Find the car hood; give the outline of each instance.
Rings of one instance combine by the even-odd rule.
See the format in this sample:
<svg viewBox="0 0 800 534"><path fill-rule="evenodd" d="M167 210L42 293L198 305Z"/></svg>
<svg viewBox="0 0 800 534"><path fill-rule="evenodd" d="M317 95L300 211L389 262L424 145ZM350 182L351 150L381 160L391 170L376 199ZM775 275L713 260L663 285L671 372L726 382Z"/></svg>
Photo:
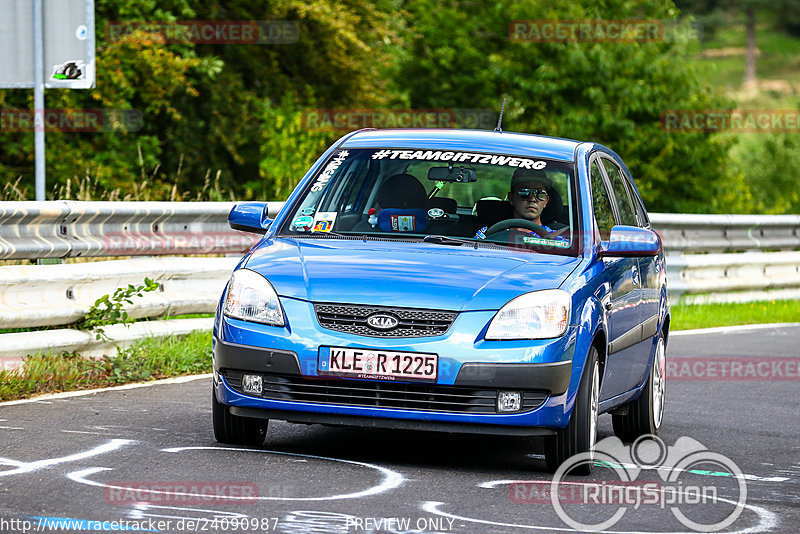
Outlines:
<svg viewBox="0 0 800 534"><path fill-rule="evenodd" d="M265 240L256 247L244 266L265 276L280 296L310 301L437 309L457 311L498 309L514 297L530 291L557 288L578 264L580 258L507 249L445 245L406 241L343 239L329 238L281 238Z"/></svg>

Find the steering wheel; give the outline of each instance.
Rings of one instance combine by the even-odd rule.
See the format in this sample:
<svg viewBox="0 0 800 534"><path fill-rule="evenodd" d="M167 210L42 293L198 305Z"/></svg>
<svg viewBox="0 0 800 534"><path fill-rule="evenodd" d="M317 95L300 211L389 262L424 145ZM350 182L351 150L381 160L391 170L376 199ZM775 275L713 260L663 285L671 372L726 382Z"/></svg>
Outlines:
<svg viewBox="0 0 800 534"><path fill-rule="evenodd" d="M508 220L501 221L491 226L485 233L486 239L491 235L515 228L525 228L530 230L543 238L547 237L550 234L543 227L527 219L506 219Z"/></svg>

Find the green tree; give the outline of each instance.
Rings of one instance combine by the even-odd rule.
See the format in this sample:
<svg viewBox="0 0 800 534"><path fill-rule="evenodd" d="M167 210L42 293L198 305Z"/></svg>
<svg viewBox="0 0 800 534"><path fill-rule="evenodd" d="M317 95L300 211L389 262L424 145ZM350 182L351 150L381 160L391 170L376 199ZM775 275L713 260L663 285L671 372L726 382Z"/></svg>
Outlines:
<svg viewBox="0 0 800 534"><path fill-rule="evenodd" d="M128 110L140 116L138 131L87 132L83 133L47 132L47 168L48 190L68 180L89 175L105 190L140 191L143 198L168 196L174 190L193 192L202 188L209 174L218 175L220 188L232 189L243 198L266 192L285 194L302 175L296 168L274 167L277 150L286 150L291 134L262 121L271 118L282 124L290 117L275 117L276 110L290 113L284 103L291 96L293 114L310 105L358 107L377 106L386 99L387 81L379 72L390 62L388 44L395 40L397 22L388 3L359 0L283 0L267 3L256 0L209 1L185 0L96 0L97 63L97 88L92 90L49 90L46 96L47 108L106 108ZM111 22L175 21L188 20L289 20L297 23L299 40L289 44L193 44L189 42L165 42L162 35L137 31L120 35L106 30ZM0 176L10 183L23 176L22 185L33 191L33 132L4 131L0 133ZM33 108L31 91L0 91L1 108ZM293 153L305 165L320 153ZM273 179L285 184L276 188L264 183ZM266 129L278 136L262 135Z"/></svg>
<svg viewBox="0 0 800 534"><path fill-rule="evenodd" d="M660 125L660 115L668 110L693 109L720 109L731 105L700 83L686 61L696 43L669 36L655 42L510 42L509 23L516 20L656 19L668 26L679 23L678 14L670 2L656 1L611 0L600 6L591 0L554 4L532 0L489 3L448 1L412 0L404 5L409 14L406 53L393 76L410 107L462 107L498 109L503 97L508 96L504 129L601 142L620 153L628 164L651 211L709 211L711 199L726 177L726 141L707 134L667 133Z"/></svg>

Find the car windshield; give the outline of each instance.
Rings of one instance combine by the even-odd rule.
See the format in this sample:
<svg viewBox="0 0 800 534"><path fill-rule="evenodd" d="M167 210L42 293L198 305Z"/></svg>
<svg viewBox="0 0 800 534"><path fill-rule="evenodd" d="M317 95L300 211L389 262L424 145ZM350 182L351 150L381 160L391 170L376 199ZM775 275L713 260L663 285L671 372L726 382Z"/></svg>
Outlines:
<svg viewBox="0 0 800 534"><path fill-rule="evenodd" d="M375 237L461 246L500 246L556 254L576 254L577 217L574 207L575 192L574 167L572 163L528 156L492 154L469 151L388 148L384 149L348 149L335 151L307 185L279 232L279 236L306 237Z"/></svg>

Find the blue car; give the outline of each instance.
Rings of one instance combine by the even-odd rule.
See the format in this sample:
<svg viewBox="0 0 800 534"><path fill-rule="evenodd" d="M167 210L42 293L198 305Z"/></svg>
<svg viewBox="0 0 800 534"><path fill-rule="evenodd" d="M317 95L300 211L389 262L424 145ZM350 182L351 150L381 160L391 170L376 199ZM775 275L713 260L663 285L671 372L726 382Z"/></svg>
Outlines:
<svg viewBox="0 0 800 534"><path fill-rule="evenodd" d="M594 451L598 414L612 413L614 432L625 441L659 432L663 418L665 387L665 354L670 319L663 249L627 167L616 153L595 143L497 131L369 129L347 134L330 147L308 171L274 220L269 219L265 203L236 204L228 217L231 227L264 235L237 265L218 306L213 332L213 428L219 442L257 446L264 442L269 419L303 423L542 437L547 468L552 471L574 454ZM591 461L574 472L590 472Z"/></svg>

